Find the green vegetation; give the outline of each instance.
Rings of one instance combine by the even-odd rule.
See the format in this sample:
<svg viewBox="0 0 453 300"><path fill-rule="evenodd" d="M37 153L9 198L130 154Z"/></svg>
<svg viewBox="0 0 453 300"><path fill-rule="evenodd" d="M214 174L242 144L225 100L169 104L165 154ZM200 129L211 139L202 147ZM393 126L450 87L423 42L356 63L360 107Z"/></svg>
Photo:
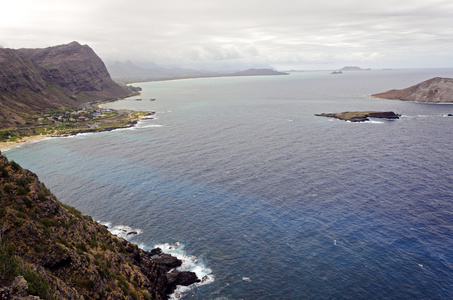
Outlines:
<svg viewBox="0 0 453 300"><path fill-rule="evenodd" d="M15 255L15 248L11 245L4 243L4 241L0 241L0 282L9 281L13 280L15 277L20 275L24 277L28 284L28 288L30 295L38 296L43 299L53 300L53 291L46 276L39 274L28 266L22 259Z"/></svg>
<svg viewBox="0 0 453 300"><path fill-rule="evenodd" d="M51 135L55 136L70 135L85 132L92 132L108 130L114 128L128 127L135 121L149 112L137 111L115 110L111 109L93 108L90 106L80 110L47 109L44 113L30 112L30 116L26 116L27 120L27 124L22 124L15 127L4 128L0 129L0 142L13 142L20 141L23 137L43 135Z"/></svg>
<svg viewBox="0 0 453 300"><path fill-rule="evenodd" d="M352 112L330 113L314 114L317 116L330 117L335 118L346 121L356 122L360 122L369 121L369 117L375 118L394 119L398 119L400 115L393 113L395 112L389 111L382 112L380 111L356 111Z"/></svg>
<svg viewBox="0 0 453 300"><path fill-rule="evenodd" d="M129 244L122 239L111 235L105 227L93 221L91 217L85 216L78 210L68 205L63 204L40 182L36 176L0 155L0 288L13 289L12 283L20 274L27 281L29 294L38 296L42 299L66 299L77 293L87 299L105 298L113 294L118 295L125 299L150 299L149 292L153 293L153 299L165 299L164 294L166 290L165 283L152 287L152 282L162 282L160 277L165 276L145 253L135 245Z"/></svg>

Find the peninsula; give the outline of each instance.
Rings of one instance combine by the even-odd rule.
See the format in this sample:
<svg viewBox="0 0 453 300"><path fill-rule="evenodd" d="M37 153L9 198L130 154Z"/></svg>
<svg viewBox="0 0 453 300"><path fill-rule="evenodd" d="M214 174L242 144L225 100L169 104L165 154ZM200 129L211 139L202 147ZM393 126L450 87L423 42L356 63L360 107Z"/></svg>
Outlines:
<svg viewBox="0 0 453 300"><path fill-rule="evenodd" d="M341 120L353 122L362 122L369 121L369 118L373 118L394 119L399 119L399 115L391 111L379 112L381 111L357 111L353 112L330 113L315 114L315 116L319 116L336 118Z"/></svg>
<svg viewBox="0 0 453 300"><path fill-rule="evenodd" d="M370 95L373 97L378 98L399 100L408 101L424 102L433 103L453 103L453 78L446 78L436 77L404 89L396 90L396 89L381 93Z"/></svg>

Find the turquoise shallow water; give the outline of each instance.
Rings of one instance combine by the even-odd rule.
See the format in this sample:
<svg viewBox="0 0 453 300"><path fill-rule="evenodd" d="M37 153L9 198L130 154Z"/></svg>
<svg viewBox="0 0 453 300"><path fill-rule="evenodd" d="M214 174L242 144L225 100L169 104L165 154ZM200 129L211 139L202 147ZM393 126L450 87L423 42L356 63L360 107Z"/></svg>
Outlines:
<svg viewBox="0 0 453 300"><path fill-rule="evenodd" d="M331 76L328 72L305 72L282 76L196 79L138 84L143 88L142 101L132 99L111 103L108 107L156 110L155 119L145 120L132 129L47 140L4 151L5 155L35 172L61 201L72 205L101 222L106 222L120 235L125 225L140 232L130 240L146 248L178 242L177 252L186 256L191 268L208 277L208 283L185 291L185 298L202 299L448 299L453 297L453 227L452 184L453 118L444 116L453 112L453 105L439 105L372 99L367 95L395 88L403 88L436 76L452 77L453 69L436 70L406 70L354 72ZM400 120L390 121L377 120L358 124L314 116L315 113L347 111L348 110L392 110L403 115Z"/></svg>

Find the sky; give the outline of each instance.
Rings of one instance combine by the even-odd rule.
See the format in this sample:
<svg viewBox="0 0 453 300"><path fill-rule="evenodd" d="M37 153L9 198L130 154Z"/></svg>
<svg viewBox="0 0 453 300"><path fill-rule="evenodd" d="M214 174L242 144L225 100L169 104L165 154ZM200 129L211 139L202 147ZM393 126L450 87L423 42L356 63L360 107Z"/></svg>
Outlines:
<svg viewBox="0 0 453 300"><path fill-rule="evenodd" d="M0 48L41 48L69 43L73 41L89 45L106 63L131 61L137 64L152 62L158 64L203 69L219 69L234 66L272 66L280 70L291 70L339 69L344 66L359 66L363 68L406 68L453 67L453 0L383 0L375 1L351 0L126 0L1 0L0 23Z"/></svg>

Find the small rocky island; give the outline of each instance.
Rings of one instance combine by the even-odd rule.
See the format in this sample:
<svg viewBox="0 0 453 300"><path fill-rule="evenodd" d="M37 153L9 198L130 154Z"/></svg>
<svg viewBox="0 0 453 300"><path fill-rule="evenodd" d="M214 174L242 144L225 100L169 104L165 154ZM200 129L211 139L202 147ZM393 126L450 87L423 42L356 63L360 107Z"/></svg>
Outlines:
<svg viewBox="0 0 453 300"><path fill-rule="evenodd" d="M370 95L376 98L391 99L407 101L427 102L432 103L453 103L453 78L446 78L436 77L410 87L400 90L396 90L396 89L381 93Z"/></svg>
<svg viewBox="0 0 453 300"><path fill-rule="evenodd" d="M394 119L399 119L399 115L391 111L386 111L382 112L378 111L356 111L354 112L329 113L314 114L315 116L319 116L336 118L341 120L353 122L362 122L369 121L369 118L373 118Z"/></svg>

